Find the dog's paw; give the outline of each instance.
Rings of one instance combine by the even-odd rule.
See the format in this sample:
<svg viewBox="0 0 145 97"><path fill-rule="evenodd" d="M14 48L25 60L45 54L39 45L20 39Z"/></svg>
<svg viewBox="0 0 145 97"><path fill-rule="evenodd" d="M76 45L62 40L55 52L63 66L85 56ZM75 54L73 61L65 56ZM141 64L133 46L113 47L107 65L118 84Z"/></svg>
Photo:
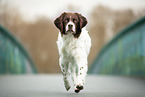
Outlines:
<svg viewBox="0 0 145 97"><path fill-rule="evenodd" d="M75 89L75 93L79 93L81 91L79 89Z"/></svg>
<svg viewBox="0 0 145 97"><path fill-rule="evenodd" d="M77 85L75 89L75 93L79 93L81 91L79 90L83 90L84 87L81 85Z"/></svg>
<svg viewBox="0 0 145 97"><path fill-rule="evenodd" d="M70 84L65 84L65 87L67 91L71 88Z"/></svg>
<svg viewBox="0 0 145 97"><path fill-rule="evenodd" d="M72 87L69 86L65 86L65 87L67 91Z"/></svg>
<svg viewBox="0 0 145 97"><path fill-rule="evenodd" d="M82 90L84 87L82 85L78 85L75 87L79 90Z"/></svg>

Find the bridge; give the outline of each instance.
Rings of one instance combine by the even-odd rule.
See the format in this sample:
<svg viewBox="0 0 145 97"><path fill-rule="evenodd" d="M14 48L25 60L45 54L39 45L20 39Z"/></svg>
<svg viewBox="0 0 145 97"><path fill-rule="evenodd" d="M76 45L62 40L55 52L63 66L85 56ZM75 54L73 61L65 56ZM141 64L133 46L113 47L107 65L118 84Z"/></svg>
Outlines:
<svg viewBox="0 0 145 97"><path fill-rule="evenodd" d="M117 75L134 76L141 76L145 77L145 17L144 17L132 24L119 33L116 37L105 46L96 58L94 62L90 68L89 73L91 73L96 74L94 73L101 74L110 74Z"/></svg>
<svg viewBox="0 0 145 97"><path fill-rule="evenodd" d="M33 61L27 52L20 43L16 40L14 36L10 34L7 30L0 26L0 97L77 97L75 96L82 97L145 97L145 17L142 18L126 28L122 31L111 41L102 49L89 69L84 90L78 94L74 93L73 87L67 93L63 85L62 75L58 74L38 74Z"/></svg>

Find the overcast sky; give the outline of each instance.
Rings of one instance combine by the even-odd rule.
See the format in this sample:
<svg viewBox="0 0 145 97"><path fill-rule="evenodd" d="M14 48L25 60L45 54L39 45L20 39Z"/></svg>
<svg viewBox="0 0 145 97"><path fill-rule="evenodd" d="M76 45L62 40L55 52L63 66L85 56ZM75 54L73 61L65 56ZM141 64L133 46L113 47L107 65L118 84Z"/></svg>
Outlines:
<svg viewBox="0 0 145 97"><path fill-rule="evenodd" d="M121 9L130 8L136 11L139 9L145 8L145 0L0 0L3 2L7 2L14 6L16 6L20 11L25 18L31 19L37 17L35 16L39 16L43 15L48 17L52 19L53 19L62 13L62 12L67 11L68 11L68 6L74 6L75 8L74 12L78 12L84 15L88 16L88 15L94 7L95 6L100 5L104 5L111 8L115 10Z"/></svg>

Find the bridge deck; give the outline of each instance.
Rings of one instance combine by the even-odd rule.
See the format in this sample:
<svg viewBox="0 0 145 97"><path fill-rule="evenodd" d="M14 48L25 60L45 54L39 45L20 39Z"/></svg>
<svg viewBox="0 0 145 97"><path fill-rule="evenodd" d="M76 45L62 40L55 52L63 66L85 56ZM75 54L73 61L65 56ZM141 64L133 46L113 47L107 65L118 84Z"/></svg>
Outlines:
<svg viewBox="0 0 145 97"><path fill-rule="evenodd" d="M5 75L0 75L0 97L76 97L74 96L81 97L145 97L145 79L137 78L120 77L116 76L108 76L92 75L88 75L87 78L86 84L84 90L82 91L78 94L74 93L73 88L73 87L67 92L64 87L63 85L62 76L60 75L46 75L42 74L44 75L9 75L3 76Z"/></svg>

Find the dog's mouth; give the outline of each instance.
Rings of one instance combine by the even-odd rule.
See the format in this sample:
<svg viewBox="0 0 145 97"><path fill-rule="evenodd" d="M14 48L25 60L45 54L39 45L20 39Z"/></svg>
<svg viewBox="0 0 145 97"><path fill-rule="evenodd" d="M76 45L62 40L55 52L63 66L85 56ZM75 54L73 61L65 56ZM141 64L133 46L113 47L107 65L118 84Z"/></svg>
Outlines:
<svg viewBox="0 0 145 97"><path fill-rule="evenodd" d="M71 34L69 33L74 34L77 33L71 29L70 29L66 31L66 34Z"/></svg>

